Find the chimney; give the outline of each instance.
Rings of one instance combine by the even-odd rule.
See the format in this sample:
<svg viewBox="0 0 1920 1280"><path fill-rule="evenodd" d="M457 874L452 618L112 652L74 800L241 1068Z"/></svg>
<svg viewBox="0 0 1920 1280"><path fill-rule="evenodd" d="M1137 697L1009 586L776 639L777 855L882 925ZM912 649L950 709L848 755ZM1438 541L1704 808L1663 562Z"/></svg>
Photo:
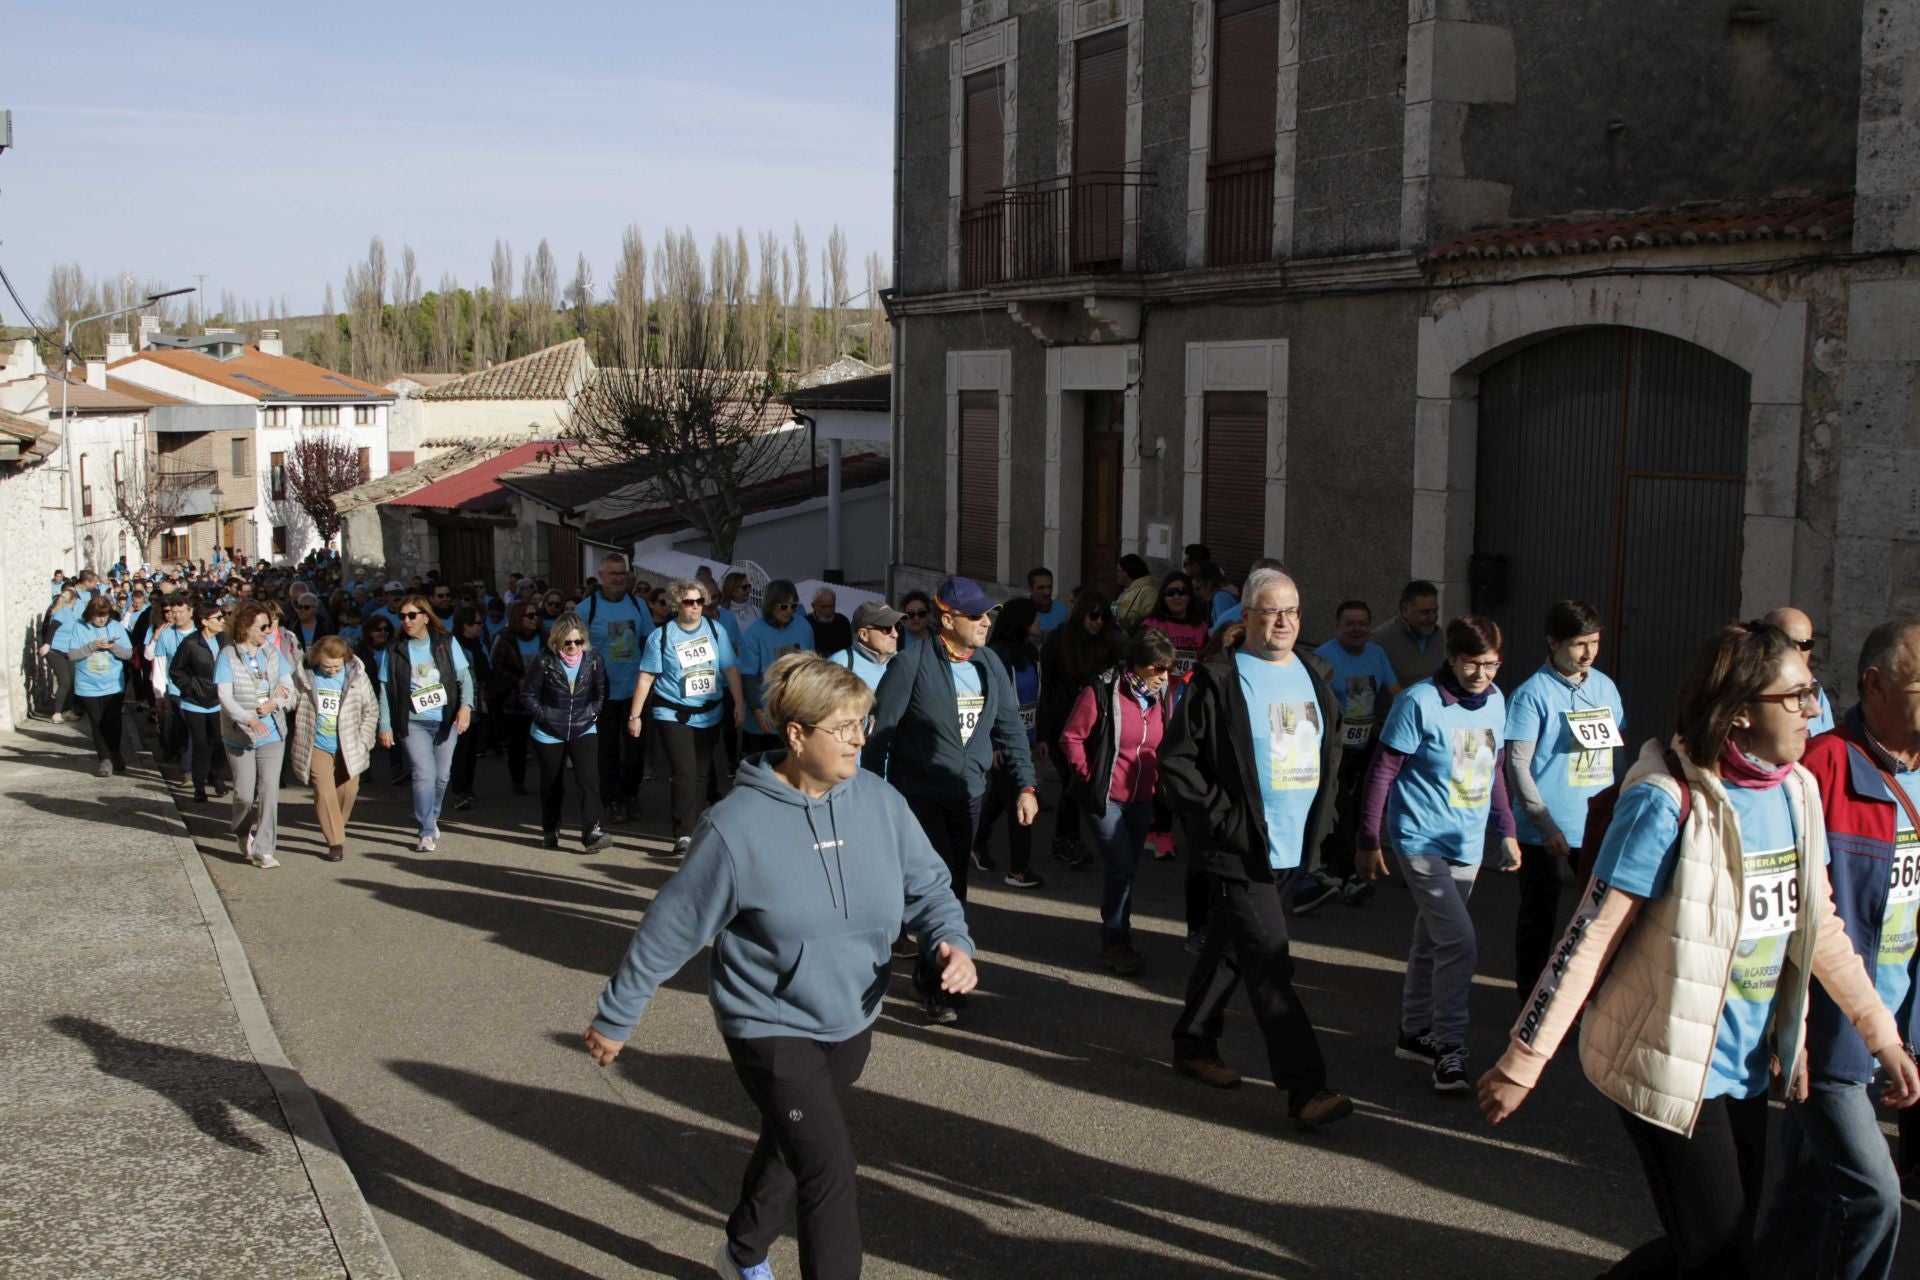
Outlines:
<svg viewBox="0 0 1920 1280"><path fill-rule="evenodd" d="M105 363L111 365L128 358L134 353L129 336L126 332L110 332L107 337Z"/></svg>
<svg viewBox="0 0 1920 1280"><path fill-rule="evenodd" d="M160 331L160 317L151 315L143 315L139 317L138 346L139 350L145 350L150 344L152 336Z"/></svg>
<svg viewBox="0 0 1920 1280"><path fill-rule="evenodd" d="M88 386L101 390L106 390L106 361L90 359L86 361L86 382Z"/></svg>
<svg viewBox="0 0 1920 1280"><path fill-rule="evenodd" d="M276 329L264 329L260 333L257 345L261 354L273 356L284 356L284 351L280 331Z"/></svg>

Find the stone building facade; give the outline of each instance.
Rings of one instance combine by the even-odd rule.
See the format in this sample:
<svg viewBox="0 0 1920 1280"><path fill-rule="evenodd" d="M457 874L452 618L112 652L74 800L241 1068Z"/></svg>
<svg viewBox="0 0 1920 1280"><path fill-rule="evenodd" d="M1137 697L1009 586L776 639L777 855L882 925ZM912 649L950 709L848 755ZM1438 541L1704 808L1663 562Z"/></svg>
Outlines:
<svg viewBox="0 0 1920 1280"><path fill-rule="evenodd" d="M1644 685L1664 684L1707 628L1792 601L1816 619L1819 671L1850 694L1850 655L1879 616L1920 606L1920 274L1912 255L1920 239L1920 8L1830 1L1735 7L1452 0L920 0L903 5L896 243L893 575L897 591L961 568L1011 594L1036 564L1109 590L1116 556L1136 552L1163 572L1200 540L1233 572L1258 553L1282 557L1301 581L1309 636L1329 634L1336 601L1362 596L1384 615L1409 577L1439 582L1446 612L1491 612L1515 638L1513 670L1531 671L1543 605L1572 594L1602 608L1617 663Z"/></svg>

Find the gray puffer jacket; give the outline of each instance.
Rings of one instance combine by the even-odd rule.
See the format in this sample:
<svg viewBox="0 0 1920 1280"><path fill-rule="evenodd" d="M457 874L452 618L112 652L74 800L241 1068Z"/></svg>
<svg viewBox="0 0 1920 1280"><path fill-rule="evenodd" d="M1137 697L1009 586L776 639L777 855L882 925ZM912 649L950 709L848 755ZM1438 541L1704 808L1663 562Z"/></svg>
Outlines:
<svg viewBox="0 0 1920 1280"><path fill-rule="evenodd" d="M350 776L357 776L367 771L378 728L378 705L373 683L358 657L347 659L337 726L339 753L344 759ZM290 747L292 775L301 783L310 783L312 750L319 715L315 700L314 674L303 656L293 674L300 712L294 719Z"/></svg>

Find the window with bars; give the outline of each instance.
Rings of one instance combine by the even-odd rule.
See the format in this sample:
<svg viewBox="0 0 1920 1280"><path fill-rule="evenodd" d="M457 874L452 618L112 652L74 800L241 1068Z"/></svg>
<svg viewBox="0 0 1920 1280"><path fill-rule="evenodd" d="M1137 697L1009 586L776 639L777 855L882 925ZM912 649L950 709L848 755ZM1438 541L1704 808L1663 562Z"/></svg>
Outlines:
<svg viewBox="0 0 1920 1280"><path fill-rule="evenodd" d="M1219 565L1230 577L1243 578L1253 561L1265 554L1267 395L1257 392L1208 392L1204 400L1201 535Z"/></svg>
<svg viewBox="0 0 1920 1280"><path fill-rule="evenodd" d="M997 576L999 393L993 391L966 391L958 394L960 415L957 574L991 583Z"/></svg>
<svg viewBox="0 0 1920 1280"><path fill-rule="evenodd" d="M1254 264L1271 260L1277 113L1279 10L1277 0L1219 0L1208 177L1208 260L1210 265Z"/></svg>

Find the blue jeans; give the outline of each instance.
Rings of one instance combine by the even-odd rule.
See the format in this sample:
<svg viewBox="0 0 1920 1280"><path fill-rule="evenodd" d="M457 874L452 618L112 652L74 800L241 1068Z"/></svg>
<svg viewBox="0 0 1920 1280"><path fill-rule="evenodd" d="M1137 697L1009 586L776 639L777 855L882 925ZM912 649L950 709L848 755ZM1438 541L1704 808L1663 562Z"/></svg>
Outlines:
<svg viewBox="0 0 1920 1280"><path fill-rule="evenodd" d="M1130 944L1131 900L1136 868L1152 817L1153 801L1148 797L1124 804L1110 799L1103 813L1086 815L1104 863L1104 879L1101 904L1102 940L1105 945Z"/></svg>
<svg viewBox="0 0 1920 1280"><path fill-rule="evenodd" d="M453 720L428 721L409 719L403 747L411 767L411 785L414 816L419 836L437 837L439 815L449 783L453 758L458 741Z"/></svg>
<svg viewBox="0 0 1920 1280"><path fill-rule="evenodd" d="M1813 1080L1807 1101L1787 1105L1781 1128L1780 1172L1758 1236L1763 1254L1777 1261L1780 1276L1830 1276L1882 1280L1891 1275L1901 1215L1900 1184L1866 1087L1849 1081Z"/></svg>

